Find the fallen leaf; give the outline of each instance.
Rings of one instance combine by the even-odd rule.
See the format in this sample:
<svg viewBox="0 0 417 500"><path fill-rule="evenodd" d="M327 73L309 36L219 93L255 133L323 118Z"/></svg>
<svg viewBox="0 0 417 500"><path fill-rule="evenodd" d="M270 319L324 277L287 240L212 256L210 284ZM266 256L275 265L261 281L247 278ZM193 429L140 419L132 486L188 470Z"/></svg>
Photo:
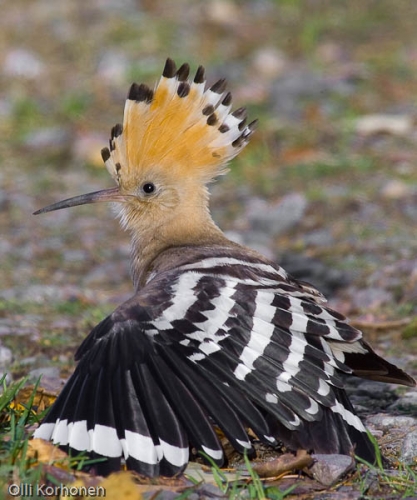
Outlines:
<svg viewBox="0 0 417 500"><path fill-rule="evenodd" d="M53 404L57 397L57 393L49 391L39 386L36 390L35 395L33 400L32 409L36 409L36 413L40 413ZM28 385L21 389L15 397L14 402L17 405L25 405L31 398L35 389L35 385Z"/></svg>
<svg viewBox="0 0 417 500"><path fill-rule="evenodd" d="M99 486L103 487L105 492L105 496L107 500L117 500L121 499L126 500L141 500L143 497L139 490L138 486L134 480L132 474L126 471L121 471L110 475L101 482Z"/></svg>
<svg viewBox="0 0 417 500"><path fill-rule="evenodd" d="M259 463L252 463L253 470L261 477L265 478L268 477L276 477L293 470L301 470L311 465L314 460L305 450L298 450L296 455L289 453L284 454L270 461Z"/></svg>
<svg viewBox="0 0 417 500"><path fill-rule="evenodd" d="M50 442L39 438L34 438L28 442L28 447L26 457L35 459L41 463L55 463L61 461L65 461L67 464L66 468L68 468L68 462L69 464L68 456L66 453Z"/></svg>

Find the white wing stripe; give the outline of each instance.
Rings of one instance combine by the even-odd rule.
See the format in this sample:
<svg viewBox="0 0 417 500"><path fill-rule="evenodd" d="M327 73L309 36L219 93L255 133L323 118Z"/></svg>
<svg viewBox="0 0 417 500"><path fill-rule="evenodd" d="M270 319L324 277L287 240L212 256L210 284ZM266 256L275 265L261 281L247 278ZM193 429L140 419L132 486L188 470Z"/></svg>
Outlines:
<svg viewBox="0 0 417 500"><path fill-rule="evenodd" d="M283 364L283 370L288 373L292 376L295 377L300 370L299 364L303 361L304 357L304 353L306 344L304 335L300 334L297 330L293 331L291 326L290 330L293 335L289 349L289 353L288 357ZM304 346L302 342L298 340L304 340ZM290 349L296 346L296 348Z"/></svg>
<svg viewBox="0 0 417 500"><path fill-rule="evenodd" d="M281 268L277 269L270 265L262 263L252 262L235 258L229 257L211 257L209 258L203 259L193 263L184 265L179 267L178 269L185 270L206 269L213 268L221 266L230 266L234 265L253 268L258 270L272 274L276 274L281 278L286 278L287 274L285 270Z"/></svg>
<svg viewBox="0 0 417 500"><path fill-rule="evenodd" d="M275 313L275 308L270 307L255 299L256 304L253 321L253 326L248 343L243 350L239 358L249 371L246 373L250 373L253 368L253 364L258 358L262 356L271 339L275 327L271 322ZM274 296L270 293L270 301L269 305L272 303ZM235 377L238 369L240 365L235 370Z"/></svg>
<svg viewBox="0 0 417 500"><path fill-rule="evenodd" d="M236 302L230 298L235 292L235 282L228 280L225 285L221 290L219 296L214 298L210 301L214 308L213 310L204 311L204 315L208 318L205 322L198 324L198 327L204 331L204 336L212 338L214 340L222 340L218 336L214 337L214 336L219 330L223 328L227 320L230 316L230 312Z"/></svg>
<svg viewBox="0 0 417 500"><path fill-rule="evenodd" d="M193 273L184 273L179 276L178 280L173 287L172 299L173 303L166 309L163 312L159 318L152 322L156 328L163 330L171 328L171 326L169 322L183 318L188 310L197 300L197 298L193 290L201 278L200 275Z"/></svg>

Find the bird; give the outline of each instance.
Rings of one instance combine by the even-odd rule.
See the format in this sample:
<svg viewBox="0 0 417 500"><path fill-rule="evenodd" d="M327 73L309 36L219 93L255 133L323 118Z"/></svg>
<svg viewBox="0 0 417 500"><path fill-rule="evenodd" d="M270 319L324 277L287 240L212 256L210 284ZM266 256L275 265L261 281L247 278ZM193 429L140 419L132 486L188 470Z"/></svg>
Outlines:
<svg viewBox="0 0 417 500"><path fill-rule="evenodd" d="M283 268L257 252L228 239L210 216L208 184L227 171L228 162L245 148L255 130L257 120L247 123L246 108L232 109L232 97L223 78L207 88L205 67L199 66L192 80L187 62L178 67L169 57L154 90L144 83L131 85L125 104L123 122L112 127L109 147L101 150L104 164L117 186L70 198L38 210L35 214L91 203L112 202L122 226L131 236L131 274L135 293L90 331L75 354L76 368L33 435L71 451L97 458L96 472L105 475L124 467L149 477L179 475L186 469L191 453L200 454L221 467L225 459L218 428L238 453L255 456L254 440L273 448L282 443L291 450L305 449L314 453L355 455L374 463L376 450L345 392L345 379L350 376L410 386L417 384L413 378L375 353L361 333L341 314L326 306L324 296L310 284L292 278Z"/></svg>

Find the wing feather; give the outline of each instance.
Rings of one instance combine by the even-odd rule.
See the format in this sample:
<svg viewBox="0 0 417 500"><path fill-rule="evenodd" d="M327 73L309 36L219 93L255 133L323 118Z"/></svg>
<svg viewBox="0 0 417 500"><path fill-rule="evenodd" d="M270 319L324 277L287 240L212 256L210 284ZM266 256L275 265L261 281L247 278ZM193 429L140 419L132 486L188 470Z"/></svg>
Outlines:
<svg viewBox="0 0 417 500"><path fill-rule="evenodd" d="M84 450L109 458L107 465L96 467L98 471L117 469L123 456L128 467L148 476L177 474L183 470L188 460L189 444L208 454L218 464L223 463L223 451L212 424L221 428L234 447L240 452L253 450L246 431L249 426L262 441L274 445L279 438L294 448L303 447L325 453L350 453L353 447L367 460L374 460L372 446L344 391L344 376L351 373L378 380L388 380L410 385L415 382L399 369L379 358L363 340L359 331L349 325L341 315L322 305L323 297L311 287L294 281L281 269L257 260L247 261L228 249L226 254L189 261L173 270L155 274L144 288L93 329L77 351L78 366L45 420L35 434L79 451Z"/></svg>

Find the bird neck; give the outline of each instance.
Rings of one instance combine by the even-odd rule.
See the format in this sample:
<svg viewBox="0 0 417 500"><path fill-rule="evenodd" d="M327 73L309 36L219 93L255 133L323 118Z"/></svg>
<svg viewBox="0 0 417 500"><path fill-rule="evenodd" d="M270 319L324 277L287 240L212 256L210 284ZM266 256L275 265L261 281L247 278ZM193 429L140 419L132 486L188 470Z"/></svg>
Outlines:
<svg viewBox="0 0 417 500"><path fill-rule="evenodd" d="M161 223L145 227L130 229L131 235L131 273L135 289L138 290L145 285L150 274L156 270L156 263L165 251L178 247L194 247L210 245L227 245L231 243L213 221L207 209L184 213L178 213L173 217L168 217Z"/></svg>

